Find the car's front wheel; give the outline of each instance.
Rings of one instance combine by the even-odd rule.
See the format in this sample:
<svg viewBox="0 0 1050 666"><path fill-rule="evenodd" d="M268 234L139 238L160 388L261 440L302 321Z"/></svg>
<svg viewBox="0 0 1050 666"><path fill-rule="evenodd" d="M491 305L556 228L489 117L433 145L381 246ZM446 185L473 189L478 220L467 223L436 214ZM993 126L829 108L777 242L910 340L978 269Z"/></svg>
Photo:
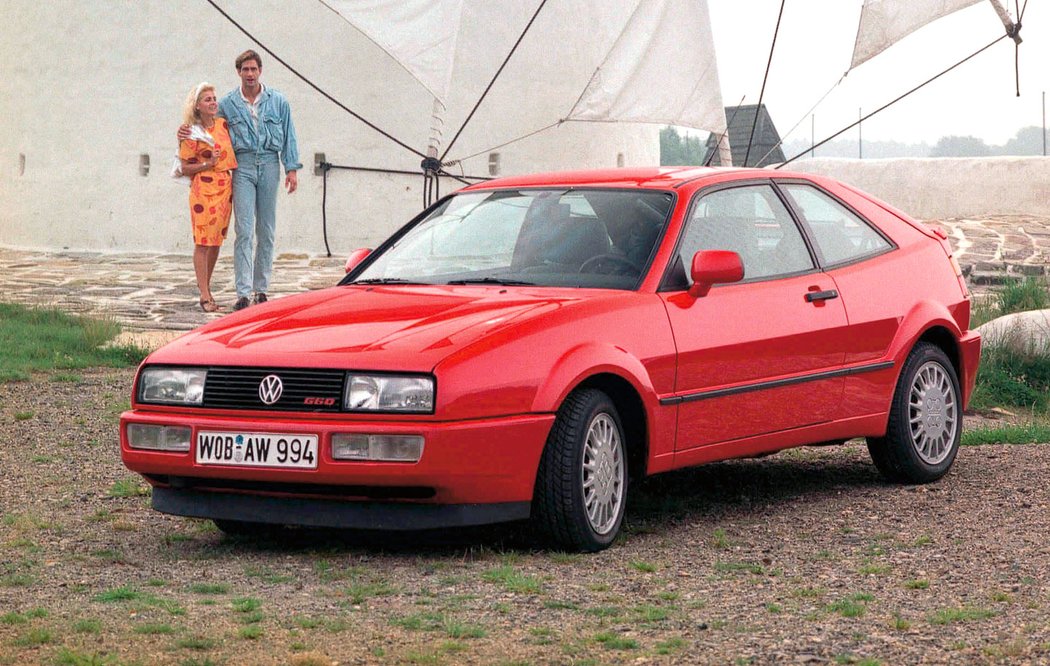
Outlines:
<svg viewBox="0 0 1050 666"><path fill-rule="evenodd" d="M868 438L867 443L874 464L888 480L907 483L924 483L938 479L948 472L955 459L961 438L962 414L959 384L956 371L952 363L941 349L929 343L919 343L906 358L892 401L886 437Z"/></svg>
<svg viewBox="0 0 1050 666"><path fill-rule="evenodd" d="M627 488L627 462L624 432L616 407L605 393L594 389L582 389L572 393L560 408L550 434L539 466L532 517L539 528L553 545L567 550L594 552L608 547L619 533L624 513Z"/></svg>

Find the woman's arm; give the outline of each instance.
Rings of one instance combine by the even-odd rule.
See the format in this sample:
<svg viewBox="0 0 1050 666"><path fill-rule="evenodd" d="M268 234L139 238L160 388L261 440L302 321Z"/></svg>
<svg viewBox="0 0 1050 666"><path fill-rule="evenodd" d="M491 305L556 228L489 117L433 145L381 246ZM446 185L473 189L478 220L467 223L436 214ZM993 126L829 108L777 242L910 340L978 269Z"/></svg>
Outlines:
<svg viewBox="0 0 1050 666"><path fill-rule="evenodd" d="M218 156L213 153L212 157L199 161L203 158L194 155L194 152L188 144L194 143L187 141L182 143L180 150L181 171L184 176L192 176L196 174L207 170L214 169L218 160Z"/></svg>
<svg viewBox="0 0 1050 666"><path fill-rule="evenodd" d="M183 176L192 176L198 173L215 168L216 160L213 158L202 163L201 162L191 163L187 160L183 159L181 160L182 168L181 166Z"/></svg>

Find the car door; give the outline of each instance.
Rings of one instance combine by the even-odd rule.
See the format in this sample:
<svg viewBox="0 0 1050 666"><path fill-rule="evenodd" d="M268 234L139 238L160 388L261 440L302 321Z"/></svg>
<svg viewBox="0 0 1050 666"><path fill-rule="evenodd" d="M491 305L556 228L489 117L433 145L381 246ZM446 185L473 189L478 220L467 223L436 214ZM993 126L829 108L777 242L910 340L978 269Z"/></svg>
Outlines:
<svg viewBox="0 0 1050 666"><path fill-rule="evenodd" d="M799 182L781 182L777 186L809 235L824 269L835 281L849 320L850 343L844 363L852 371L845 381L844 409L856 416L884 410L896 376L892 371L876 374L881 370L891 370L890 347L896 337L904 315L911 306L907 300L913 291L908 283L921 278L921 273L904 261L894 262L878 257L895 249L894 244L879 230L841 200L811 183Z"/></svg>
<svg viewBox="0 0 1050 666"><path fill-rule="evenodd" d="M820 423L835 418L844 383L839 372L847 343L847 320L833 279L818 270L811 248L780 197L768 181L701 191L691 203L674 266L661 291L677 346L676 395L664 401L678 403L679 415L676 443L677 451ZM687 293L683 267L690 266L694 252L707 249L730 250L739 253L745 270L742 282L715 286L706 296L696 298Z"/></svg>

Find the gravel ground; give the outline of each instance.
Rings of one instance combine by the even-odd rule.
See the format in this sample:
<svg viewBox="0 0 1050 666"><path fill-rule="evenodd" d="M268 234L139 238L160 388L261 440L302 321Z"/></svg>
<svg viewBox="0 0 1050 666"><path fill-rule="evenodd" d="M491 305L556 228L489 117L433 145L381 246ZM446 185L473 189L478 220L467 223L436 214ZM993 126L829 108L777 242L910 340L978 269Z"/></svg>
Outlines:
<svg viewBox="0 0 1050 666"><path fill-rule="evenodd" d="M1050 663L1050 497L1048 445L966 447L947 478L926 487L900 487L882 482L862 445L795 450L759 460L726 462L655 478L633 487L623 540L602 554L573 555L535 550L518 528L403 536L290 530L255 541L226 538L209 523L165 516L150 510L144 486L119 463L117 417L127 403L133 372L124 370L0 385L0 664L397 664L695 663L706 664L873 664Z"/></svg>

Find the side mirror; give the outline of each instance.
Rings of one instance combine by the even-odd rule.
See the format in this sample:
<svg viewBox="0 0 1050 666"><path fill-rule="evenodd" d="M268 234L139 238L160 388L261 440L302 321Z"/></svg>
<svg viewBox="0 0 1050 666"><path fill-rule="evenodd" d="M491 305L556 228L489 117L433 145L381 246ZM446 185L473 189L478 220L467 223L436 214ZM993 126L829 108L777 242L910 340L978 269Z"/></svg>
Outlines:
<svg viewBox="0 0 1050 666"><path fill-rule="evenodd" d="M349 273L366 258L371 254L372 250L369 248L360 248L351 252L344 267L345 273Z"/></svg>
<svg viewBox="0 0 1050 666"><path fill-rule="evenodd" d="M738 282L744 278L744 269L740 256L736 252L720 250L703 250L694 254L691 267L691 278L693 282L688 293L696 299L707 295L713 285L718 284Z"/></svg>

